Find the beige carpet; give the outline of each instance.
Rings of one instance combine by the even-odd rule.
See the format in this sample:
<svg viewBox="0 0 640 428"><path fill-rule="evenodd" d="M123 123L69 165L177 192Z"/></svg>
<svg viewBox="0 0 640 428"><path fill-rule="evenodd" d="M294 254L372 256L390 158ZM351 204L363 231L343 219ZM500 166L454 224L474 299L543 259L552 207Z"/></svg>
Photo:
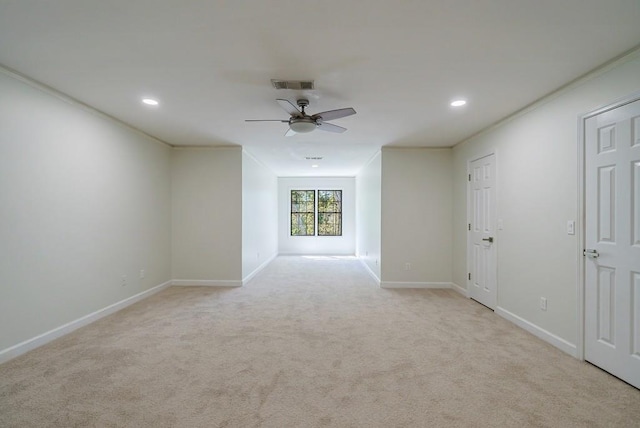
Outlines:
<svg viewBox="0 0 640 428"><path fill-rule="evenodd" d="M173 287L131 307L0 366L0 427L557 427L640 427L640 391L588 364L576 360L504 320L478 304L450 290L385 290L377 287L356 259L279 257L244 288Z"/></svg>

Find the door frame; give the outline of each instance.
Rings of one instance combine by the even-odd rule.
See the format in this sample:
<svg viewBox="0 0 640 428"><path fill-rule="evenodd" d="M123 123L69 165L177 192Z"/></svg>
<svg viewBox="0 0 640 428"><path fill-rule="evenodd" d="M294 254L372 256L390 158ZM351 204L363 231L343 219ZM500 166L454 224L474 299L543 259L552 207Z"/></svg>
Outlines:
<svg viewBox="0 0 640 428"><path fill-rule="evenodd" d="M471 234L469 233L468 226L471 223L473 215L473 206L471 187L471 182L468 178L471 173L471 164L476 161L492 155L494 156L494 166L495 184L494 189L496 201L496 217L494 227L496 238L494 245L495 257L495 277L496 297L495 308L492 309L495 313L499 306L498 267L498 250L499 246L498 231L497 225L499 216L499 206L498 202L499 198L498 187L498 151L494 148L486 151L477 153L468 158L466 164L466 202L467 208L465 229L466 227L466 257L467 261L466 265L468 273L465 280L466 288L466 297L471 298L469 291L471 285L471 281L468 276L472 269L473 258L472 253L473 244L471 241Z"/></svg>
<svg viewBox="0 0 640 428"><path fill-rule="evenodd" d="M586 304L585 298L586 290L586 285L585 258L583 253L586 247L586 197L585 193L586 183L586 121L590 118L640 100L640 90L613 101L588 112L578 116L578 224L576 228L577 238L577 252L578 256L577 273L577 311L578 317L577 328L578 326L576 349L576 358L583 361L585 360L585 348L586 340L585 336Z"/></svg>

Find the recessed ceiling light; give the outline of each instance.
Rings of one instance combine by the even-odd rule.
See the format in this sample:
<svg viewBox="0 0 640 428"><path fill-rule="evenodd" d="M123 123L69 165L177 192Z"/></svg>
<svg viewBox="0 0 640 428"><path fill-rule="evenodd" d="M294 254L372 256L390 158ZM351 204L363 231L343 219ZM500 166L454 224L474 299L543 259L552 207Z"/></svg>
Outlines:
<svg viewBox="0 0 640 428"><path fill-rule="evenodd" d="M142 100L142 104L143 103L150 106L158 106L159 104L160 103L156 100L151 98L143 98Z"/></svg>
<svg viewBox="0 0 640 428"><path fill-rule="evenodd" d="M317 168L320 166L316 164L314 164L313 163L312 168Z"/></svg>
<svg viewBox="0 0 640 428"><path fill-rule="evenodd" d="M468 102L465 100L460 99L452 102L449 104L453 107L458 107L463 106Z"/></svg>

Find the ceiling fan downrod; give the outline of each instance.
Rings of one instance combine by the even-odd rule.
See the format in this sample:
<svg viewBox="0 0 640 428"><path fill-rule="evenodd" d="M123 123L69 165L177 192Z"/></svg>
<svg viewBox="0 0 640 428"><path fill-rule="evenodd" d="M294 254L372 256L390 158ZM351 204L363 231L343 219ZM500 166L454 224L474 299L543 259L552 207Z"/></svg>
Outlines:
<svg viewBox="0 0 640 428"><path fill-rule="evenodd" d="M305 109L309 104L309 101L306 99L298 99L297 102L297 104L300 108L303 116L306 116Z"/></svg>

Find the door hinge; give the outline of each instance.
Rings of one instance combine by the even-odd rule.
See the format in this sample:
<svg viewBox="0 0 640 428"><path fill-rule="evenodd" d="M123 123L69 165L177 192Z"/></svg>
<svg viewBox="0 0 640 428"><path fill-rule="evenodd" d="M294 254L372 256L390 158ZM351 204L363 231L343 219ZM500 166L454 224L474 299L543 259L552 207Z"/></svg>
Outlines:
<svg viewBox="0 0 640 428"><path fill-rule="evenodd" d="M471 174L468 174L468 180L470 183L471 179Z"/></svg>
<svg viewBox="0 0 640 428"><path fill-rule="evenodd" d="M471 229L471 225L469 222L468 227L469 232Z"/></svg>
<svg viewBox="0 0 640 428"><path fill-rule="evenodd" d="M471 273L468 273L468 280L471 280Z"/></svg>

